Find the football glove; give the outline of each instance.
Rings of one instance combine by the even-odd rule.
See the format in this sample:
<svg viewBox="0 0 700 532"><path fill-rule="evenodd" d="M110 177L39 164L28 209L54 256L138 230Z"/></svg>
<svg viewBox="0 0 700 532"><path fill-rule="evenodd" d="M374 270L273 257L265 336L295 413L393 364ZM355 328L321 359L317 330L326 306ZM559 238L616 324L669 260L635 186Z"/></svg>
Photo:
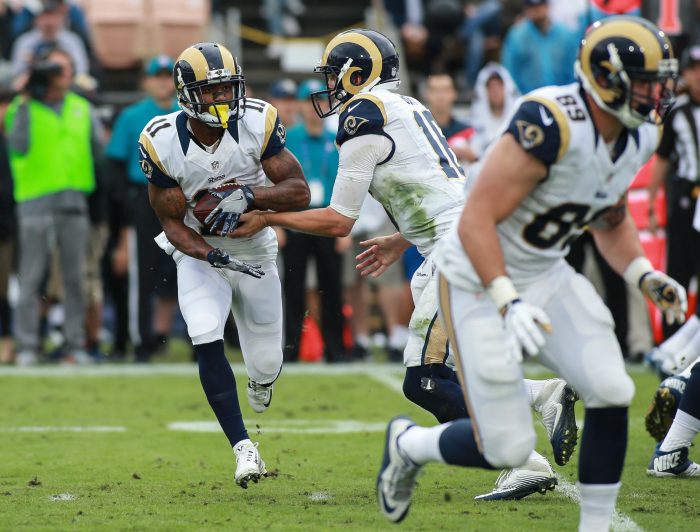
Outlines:
<svg viewBox="0 0 700 532"><path fill-rule="evenodd" d="M209 191L212 195L221 199L220 203L217 206L205 219L205 225L211 224L209 227L210 232L214 233L217 228L220 228L220 236L224 237L235 230L238 225L241 215L248 210L253 205L255 198L253 191L249 186L245 185L238 189L225 191L217 191L215 188Z"/></svg>
<svg viewBox="0 0 700 532"><path fill-rule="evenodd" d="M208 262L215 268L223 268L244 273L258 279L265 275L260 264L250 264L231 257L225 252L219 248L214 248L208 252L207 257Z"/></svg>
<svg viewBox="0 0 700 532"><path fill-rule="evenodd" d="M665 318L667 324L678 323L683 323L685 319L685 314L687 310L687 299L686 290L676 281L664 273L658 270L653 270L642 275L639 280L639 287L643 293L653 302L655 306L661 310Z"/></svg>
<svg viewBox="0 0 700 532"><path fill-rule="evenodd" d="M506 329L516 340L520 349L524 349L529 356L536 356L544 346L546 341L542 331L551 332L552 328L549 318L541 308L524 302L517 298L508 303L500 309Z"/></svg>

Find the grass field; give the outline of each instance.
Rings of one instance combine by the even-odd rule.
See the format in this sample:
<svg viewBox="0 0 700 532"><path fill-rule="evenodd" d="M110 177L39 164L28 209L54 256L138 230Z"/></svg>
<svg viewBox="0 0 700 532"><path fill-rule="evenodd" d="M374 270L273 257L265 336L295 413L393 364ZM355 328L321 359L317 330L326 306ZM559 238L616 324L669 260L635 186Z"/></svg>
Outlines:
<svg viewBox="0 0 700 532"><path fill-rule="evenodd" d="M85 369L41 368L25 371L15 368L0 369L0 530L375 530L392 528L377 511L374 490L375 475L381 456L384 424L393 414L406 413L425 424L434 424L430 417L405 400L399 391L402 373L400 367L359 365L342 367L308 366L287 367L278 381L272 406L264 415L254 415L245 398L242 368L236 367L241 402L252 438L260 442L261 454L275 475L244 491L233 483L234 460L223 434L217 431L214 418L204 398L194 365L175 364L146 367L112 366ZM575 484L577 454L570 465L558 469L560 487L544 496L535 495L519 502L493 503L472 501L474 495L490 490L498 473L436 466L428 467L420 478L410 515L399 528L407 530L576 530L578 517ZM615 528L621 530L700 531L699 481L647 479L644 471L654 444L643 428L643 415L658 381L649 373L634 371L637 393L631 412L630 442ZM536 449L552 457L543 429ZM201 431L172 430L174 423L189 423L177 426Z"/></svg>

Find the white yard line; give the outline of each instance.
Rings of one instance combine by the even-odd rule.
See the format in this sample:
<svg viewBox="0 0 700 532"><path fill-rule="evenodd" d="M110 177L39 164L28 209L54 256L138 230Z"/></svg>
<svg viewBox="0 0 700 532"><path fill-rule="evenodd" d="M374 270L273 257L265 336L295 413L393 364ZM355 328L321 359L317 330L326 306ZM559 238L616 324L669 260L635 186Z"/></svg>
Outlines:
<svg viewBox="0 0 700 532"><path fill-rule="evenodd" d="M260 426L258 430L262 433L322 434L339 434L369 432L383 432L386 428L386 422L362 422L351 420L269 420L264 423L260 422ZM219 422L203 421L180 421L168 423L168 429L178 431L212 433L221 433ZM251 427L251 423L246 424Z"/></svg>
<svg viewBox="0 0 700 532"><path fill-rule="evenodd" d="M20 426L18 427L0 427L0 432L94 432L98 433L123 432L127 430L126 427L120 426Z"/></svg>
<svg viewBox="0 0 700 532"><path fill-rule="evenodd" d="M0 377L70 377L85 376L90 377L137 376L198 375L198 369L196 364L188 363L160 363L156 364L108 364L85 366L61 366L49 365L29 367L0 366ZM324 364L284 364L282 372L282 379L286 375L318 375L323 376L357 374L380 375L378 379L386 379L385 375L403 375L403 367L397 364L363 362L359 363L344 363L328 365ZM525 376L530 377L535 377L551 373L546 367L536 363L527 363L525 367ZM627 365L627 371L632 374L642 373L650 370L641 365ZM242 363L233 363L232 367L235 373L244 374L246 370Z"/></svg>

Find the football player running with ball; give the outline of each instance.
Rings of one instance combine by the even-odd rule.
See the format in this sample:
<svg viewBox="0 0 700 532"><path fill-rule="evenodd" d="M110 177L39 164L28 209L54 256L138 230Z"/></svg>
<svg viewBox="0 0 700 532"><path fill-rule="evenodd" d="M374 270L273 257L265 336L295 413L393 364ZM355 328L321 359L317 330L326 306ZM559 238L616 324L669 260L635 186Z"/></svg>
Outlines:
<svg viewBox="0 0 700 532"><path fill-rule="evenodd" d="M528 457L536 441L522 378L522 351L534 356L572 385L585 404L585 423L579 451L580 531L608 531L614 510L626 451L629 406L635 386L626 372L611 315L590 283L566 264L567 243L588 226L599 249L610 265L662 309L668 320L683 321L687 297L681 285L653 267L644 256L635 227L626 207L626 190L638 170L653 153L659 141L661 122L672 102L677 66L668 37L651 23L635 17L613 17L593 25L582 41L575 67L578 83L535 90L521 98L500 139L492 147L477 178L471 184L460 221L440 243L436 256L441 314L457 363L471 418L428 428L415 426L408 418L396 418L388 425L384 458L377 485L381 510L391 521L400 521L408 511L417 473L424 464L434 462L487 468L520 466Z"/></svg>
<svg viewBox="0 0 700 532"><path fill-rule="evenodd" d="M243 488L266 473L265 465L246 431L237 397L235 378L224 352L223 331L229 314L233 313L249 378L247 392L251 408L262 413L272 400L272 385L282 369L282 316L281 289L276 267L277 241L273 230L269 229L250 238L233 240L226 237L244 211L251 208L283 210L305 208L309 202L310 193L299 162L285 147L285 131L278 118L276 109L265 102L245 97L245 80L235 59L224 46L213 43L200 43L187 48L177 60L173 73L181 111L154 118L145 127L139 139L141 166L149 181L149 200L165 231L156 240L162 248L171 254L177 265L178 299L198 359L200 379L207 398L235 453L236 463L235 482ZM194 217L193 208L201 194L208 191L223 198L203 224ZM235 181L242 187L217 193L216 185ZM274 185L265 186L266 176Z"/></svg>
<svg viewBox="0 0 700 532"><path fill-rule="evenodd" d="M346 236L360 214L361 206L368 192L383 205L399 232L382 240L387 245L376 247L393 251L392 262L411 244L415 244L425 260L412 279L411 286L415 307L409 326L409 341L404 353L404 362L407 368L404 392L409 399L434 414L439 421L454 420L467 414L454 370L450 368L445 330L438 318L437 280L431 254L438 241L458 219L464 202L464 173L431 114L419 101L391 92L399 86L399 59L393 43L377 31L354 29L339 34L327 45L321 64L316 70L326 76L326 89L311 95L317 112L321 117L339 113L339 126L336 141L339 146L339 167L329 207L298 212L250 212L241 217L242 224L232 235L247 238L272 225L323 236ZM576 396L564 381L528 381L529 401L541 414L554 448L557 463L566 464L576 444L576 428L573 404ZM533 451L531 459L517 474L501 477L498 489L483 498L518 498L555 487L556 479L546 459ZM381 273L372 251L364 267L371 273Z"/></svg>

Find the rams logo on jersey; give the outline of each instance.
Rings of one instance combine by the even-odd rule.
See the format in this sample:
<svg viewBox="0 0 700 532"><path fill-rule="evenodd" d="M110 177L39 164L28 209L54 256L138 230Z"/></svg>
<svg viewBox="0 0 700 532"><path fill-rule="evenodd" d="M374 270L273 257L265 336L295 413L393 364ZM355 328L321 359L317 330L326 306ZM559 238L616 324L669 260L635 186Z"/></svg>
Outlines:
<svg viewBox="0 0 700 532"><path fill-rule="evenodd" d="M279 123L276 132L276 134L278 138L281 143L285 143L286 137L286 130L285 126L281 123Z"/></svg>
<svg viewBox="0 0 700 532"><path fill-rule="evenodd" d="M368 122L368 120L360 117L348 116L344 122L343 127L347 134L352 136L356 134L359 128L364 124Z"/></svg>
<svg viewBox="0 0 700 532"><path fill-rule="evenodd" d="M543 143L544 139L544 133L541 127L537 125L529 123L523 120L517 120L516 124L519 134L519 140L524 149L529 150Z"/></svg>
<svg viewBox="0 0 700 532"><path fill-rule="evenodd" d="M143 159L141 159L140 164L141 169L144 174L149 180L152 178L153 170L152 166L150 164L147 160Z"/></svg>

